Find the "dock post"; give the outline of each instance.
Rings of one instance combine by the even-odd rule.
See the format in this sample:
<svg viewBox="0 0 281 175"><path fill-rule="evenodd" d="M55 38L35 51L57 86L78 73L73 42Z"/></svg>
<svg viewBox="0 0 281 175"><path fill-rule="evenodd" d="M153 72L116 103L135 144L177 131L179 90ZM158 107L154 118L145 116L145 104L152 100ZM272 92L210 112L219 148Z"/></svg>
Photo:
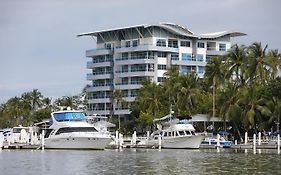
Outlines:
<svg viewBox="0 0 281 175"><path fill-rule="evenodd" d="M261 143L261 132L259 132L258 135L258 144L260 147Z"/></svg>
<svg viewBox="0 0 281 175"><path fill-rule="evenodd" d="M235 145L237 145L237 140L235 140Z"/></svg>
<svg viewBox="0 0 281 175"><path fill-rule="evenodd" d="M217 148L221 147L220 146L220 136L221 135L217 134Z"/></svg>
<svg viewBox="0 0 281 175"><path fill-rule="evenodd" d="M256 134L254 134L253 137L253 153L256 154Z"/></svg>
<svg viewBox="0 0 281 175"><path fill-rule="evenodd" d="M45 145L44 141L45 143L44 139L45 133L44 135L45 131L43 129L42 132L42 138L41 136L42 141L41 139L42 145L42 150L44 150L44 146Z"/></svg>
<svg viewBox="0 0 281 175"><path fill-rule="evenodd" d="M147 131L147 140L149 140L150 135L150 131Z"/></svg>
<svg viewBox="0 0 281 175"><path fill-rule="evenodd" d="M278 133L277 138L277 151L279 155L280 153L280 135Z"/></svg>
<svg viewBox="0 0 281 175"><path fill-rule="evenodd" d="M119 140L118 142L119 138L118 136L119 136L118 130L116 130L115 141L115 143L118 150L119 146Z"/></svg>
<svg viewBox="0 0 281 175"><path fill-rule="evenodd" d="M161 149L162 144L161 135L159 135L158 140L159 144L158 142L159 146L159 152Z"/></svg>
<svg viewBox="0 0 281 175"><path fill-rule="evenodd" d="M134 131L132 141L132 145L135 146L136 146L137 136L136 135L136 131Z"/></svg>
<svg viewBox="0 0 281 175"><path fill-rule="evenodd" d="M248 138L248 134L249 133L245 132L245 140L244 144L247 145Z"/></svg>

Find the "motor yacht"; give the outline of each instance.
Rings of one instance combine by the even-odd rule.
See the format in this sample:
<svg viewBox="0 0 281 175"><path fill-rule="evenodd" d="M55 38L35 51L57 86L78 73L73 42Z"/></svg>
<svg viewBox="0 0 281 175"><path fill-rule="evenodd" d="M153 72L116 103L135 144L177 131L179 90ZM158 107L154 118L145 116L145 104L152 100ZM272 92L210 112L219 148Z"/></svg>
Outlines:
<svg viewBox="0 0 281 175"><path fill-rule="evenodd" d="M111 139L109 132L102 130L98 130L95 126L91 124L86 122L86 117L83 112L70 110L60 111L51 113L50 120L50 127L46 130L45 139L45 148L62 149L104 149L110 143Z"/></svg>
<svg viewBox="0 0 281 175"><path fill-rule="evenodd" d="M154 120L154 122L159 122L157 125L158 130L152 133L148 140L148 145L154 144L155 146L159 146L159 136L161 139L161 147L164 148L190 148L195 149L199 148L199 147L201 143L204 138L205 137L196 133L195 134L195 130L192 124L190 124L188 120L184 119L180 119L173 117L170 115L163 117L164 118ZM170 120L167 122L162 122L163 121L168 120L166 119Z"/></svg>

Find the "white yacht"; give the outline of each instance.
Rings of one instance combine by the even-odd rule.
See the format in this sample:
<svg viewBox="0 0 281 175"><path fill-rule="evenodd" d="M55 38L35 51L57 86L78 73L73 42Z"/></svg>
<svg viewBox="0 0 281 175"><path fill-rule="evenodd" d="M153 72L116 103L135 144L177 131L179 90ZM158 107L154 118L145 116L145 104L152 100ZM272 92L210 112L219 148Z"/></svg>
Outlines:
<svg viewBox="0 0 281 175"><path fill-rule="evenodd" d="M94 125L86 122L86 118L84 112L69 110L64 111L52 112L50 119L50 127L46 130L45 139L45 148L62 149L104 149L110 143L111 139L109 132L103 130L103 131L96 129Z"/></svg>
<svg viewBox="0 0 281 175"><path fill-rule="evenodd" d="M173 117L169 115L159 119L157 119L153 122L159 122L163 124L157 124L158 131L152 133L148 141L149 145L153 144L155 146L159 146L159 137L161 137L161 147L164 148L188 148L195 149L199 148L199 147L201 143L204 138L204 136L196 134L194 128L192 124L188 123L188 120L184 119L185 120L180 120L176 118L172 119ZM168 120L166 119L170 120L167 122L161 122L166 120Z"/></svg>

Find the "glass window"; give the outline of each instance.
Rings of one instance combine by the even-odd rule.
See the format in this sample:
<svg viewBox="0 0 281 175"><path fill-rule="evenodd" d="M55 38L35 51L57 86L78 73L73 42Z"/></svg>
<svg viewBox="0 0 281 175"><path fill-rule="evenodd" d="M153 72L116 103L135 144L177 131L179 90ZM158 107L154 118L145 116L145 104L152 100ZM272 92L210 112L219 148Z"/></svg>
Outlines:
<svg viewBox="0 0 281 175"><path fill-rule="evenodd" d="M197 54L196 56L196 60L202 62L203 62L203 59L204 55L202 54Z"/></svg>
<svg viewBox="0 0 281 175"><path fill-rule="evenodd" d="M205 43L201 42L198 42L197 45L198 48L205 48Z"/></svg>
<svg viewBox="0 0 281 175"><path fill-rule="evenodd" d="M205 70L203 66L198 66L198 74L204 74L204 70Z"/></svg>
<svg viewBox="0 0 281 175"><path fill-rule="evenodd" d="M168 47L177 48L178 48L178 41L177 40L169 39L168 42Z"/></svg>
<svg viewBox="0 0 281 175"><path fill-rule="evenodd" d="M126 41L125 43L125 47L130 47L130 41Z"/></svg>
<svg viewBox="0 0 281 175"><path fill-rule="evenodd" d="M159 52L157 53L158 57L162 57L165 58L167 55L165 52Z"/></svg>
<svg viewBox="0 0 281 175"><path fill-rule="evenodd" d="M190 41L181 41L180 44L181 47L190 47Z"/></svg>
<svg viewBox="0 0 281 175"><path fill-rule="evenodd" d="M135 47L137 47L139 44L139 40L133 40L132 42L132 46Z"/></svg>
<svg viewBox="0 0 281 175"><path fill-rule="evenodd" d="M79 132L97 132L97 130L93 127L64 127L66 128L61 128L57 131L55 135L58 135L64 133Z"/></svg>
<svg viewBox="0 0 281 175"><path fill-rule="evenodd" d="M191 61L191 54L187 53L182 53L182 60L185 61Z"/></svg>
<svg viewBox="0 0 281 175"><path fill-rule="evenodd" d="M166 70L166 65L158 64L158 70Z"/></svg>
<svg viewBox="0 0 281 175"><path fill-rule="evenodd" d="M163 82L166 78L167 77L157 77L157 81L159 82Z"/></svg>
<svg viewBox="0 0 281 175"><path fill-rule="evenodd" d="M174 60L179 60L179 54L177 53L172 53L171 55L171 59Z"/></svg>
<svg viewBox="0 0 281 175"><path fill-rule="evenodd" d="M226 44L219 44L219 51L226 51Z"/></svg>
<svg viewBox="0 0 281 175"><path fill-rule="evenodd" d="M111 50L112 45L110 44L112 43L105 43L105 47L107 50Z"/></svg>
<svg viewBox="0 0 281 175"><path fill-rule="evenodd" d="M58 121L63 121L78 120L82 120L86 119L85 116L85 114L81 112L64 112L62 113L54 113L54 118Z"/></svg>
<svg viewBox="0 0 281 175"><path fill-rule="evenodd" d="M183 131L178 131L180 136L184 136L185 134L185 132Z"/></svg>
<svg viewBox="0 0 281 175"><path fill-rule="evenodd" d="M206 56L206 62L207 62L211 61L212 57L210 56Z"/></svg>
<svg viewBox="0 0 281 175"><path fill-rule="evenodd" d="M165 47L166 47L166 40L164 39L158 39L156 43L156 46Z"/></svg>

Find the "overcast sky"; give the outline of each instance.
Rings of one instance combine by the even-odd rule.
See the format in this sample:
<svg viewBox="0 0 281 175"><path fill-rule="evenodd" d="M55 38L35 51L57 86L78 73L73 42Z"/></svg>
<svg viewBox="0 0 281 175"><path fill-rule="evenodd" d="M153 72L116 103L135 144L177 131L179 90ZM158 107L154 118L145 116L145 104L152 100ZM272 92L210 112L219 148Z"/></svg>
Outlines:
<svg viewBox="0 0 281 175"><path fill-rule="evenodd" d="M195 33L204 33L221 31L226 30L237 30L248 34L248 36L233 39L233 42L247 45L255 41L260 41L264 44L268 44L270 49L277 49L281 50L281 1L277 0L166 0L141 0L137 1L131 0L48 0L0 0L0 103L6 102L9 98L20 95L24 92L29 91L35 88L42 92L44 96L54 98L69 95L74 95L80 93L82 88L88 83L86 80L86 74L89 70L86 69L86 62L90 60L85 57L85 50L95 47L94 40L88 37L75 37L79 33L88 32L98 30L142 24L148 24L162 22L169 22L179 24L188 28Z"/></svg>

